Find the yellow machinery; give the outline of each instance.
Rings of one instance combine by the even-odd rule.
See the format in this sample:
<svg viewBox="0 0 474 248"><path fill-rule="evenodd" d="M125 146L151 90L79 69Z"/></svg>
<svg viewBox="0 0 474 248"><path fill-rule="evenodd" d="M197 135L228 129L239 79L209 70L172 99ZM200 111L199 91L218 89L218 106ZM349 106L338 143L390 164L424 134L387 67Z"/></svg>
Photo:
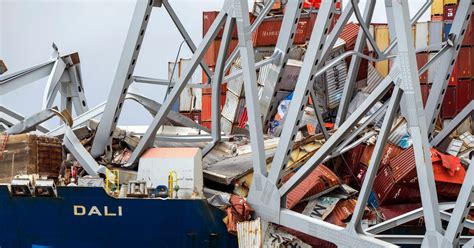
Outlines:
<svg viewBox="0 0 474 248"><path fill-rule="evenodd" d="M118 190L119 190L120 183L119 170L111 170L107 169L105 175L106 173L106 191L109 193L113 193Z"/></svg>

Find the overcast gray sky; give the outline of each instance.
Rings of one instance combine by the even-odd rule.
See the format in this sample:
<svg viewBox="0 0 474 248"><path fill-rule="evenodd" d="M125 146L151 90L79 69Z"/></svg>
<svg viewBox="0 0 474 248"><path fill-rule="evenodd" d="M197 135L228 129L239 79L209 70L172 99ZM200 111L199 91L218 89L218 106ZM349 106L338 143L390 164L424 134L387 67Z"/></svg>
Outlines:
<svg viewBox="0 0 474 248"><path fill-rule="evenodd" d="M51 43L55 41L61 53L79 52L86 95L90 108L106 100L109 92L124 42L135 3L136 2L132 0L0 0L0 58L5 61L9 68L10 73L48 60L52 52ZM135 75L163 78L167 78L167 62L173 60L182 39L164 9L155 8L152 14L135 72ZM195 42L199 42L202 36L202 12L208 10L219 10L222 6L223 0L172 0L172 5ZM0 103L26 115L39 111L46 78L1 97ZM127 102L119 122L122 125L147 125L151 120L149 114L134 102ZM139 86L140 91L157 100L163 99L163 89L155 86ZM378 23L385 22L385 15L382 1L377 1L377 10L373 21ZM424 1L420 0L409 0L414 10L420 7ZM187 49L183 49L181 56L186 58L192 55ZM47 125L53 126L59 121L55 120ZM428 20L429 12L422 20Z"/></svg>

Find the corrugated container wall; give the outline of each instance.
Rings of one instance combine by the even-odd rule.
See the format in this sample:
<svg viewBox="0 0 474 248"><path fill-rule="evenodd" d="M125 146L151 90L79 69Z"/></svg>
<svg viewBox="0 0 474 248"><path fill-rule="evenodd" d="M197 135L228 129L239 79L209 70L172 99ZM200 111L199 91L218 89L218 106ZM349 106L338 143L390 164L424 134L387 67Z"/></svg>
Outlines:
<svg viewBox="0 0 474 248"><path fill-rule="evenodd" d="M470 21L467 27L467 29L464 37L463 44L463 45L472 46L474 45L474 19L472 16L470 20Z"/></svg>
<svg viewBox="0 0 474 248"><path fill-rule="evenodd" d="M436 21L434 22L429 22L428 27L429 25L429 44L430 46L437 45L435 46L434 46L434 50L440 50L441 48L441 43L443 40L443 30L444 22Z"/></svg>
<svg viewBox="0 0 474 248"><path fill-rule="evenodd" d="M473 96L471 94L472 88L471 90L472 84L472 80L470 79L466 79L464 80L459 80L456 87L456 111L459 112L470 102Z"/></svg>
<svg viewBox="0 0 474 248"><path fill-rule="evenodd" d="M274 18L265 19L256 30L253 35L253 42L255 47L275 46L277 42L281 27L282 23L282 17L272 17ZM304 44L310 37L316 18L314 12L310 16L302 17L299 20L295 34L294 44Z"/></svg>
<svg viewBox="0 0 474 248"><path fill-rule="evenodd" d="M451 5L447 6L444 6L444 10L443 17L444 21L453 21L454 19L455 14L457 9L457 5Z"/></svg>
<svg viewBox="0 0 474 248"><path fill-rule="evenodd" d="M444 5L443 0L433 0L433 2L431 6L431 15L434 16L442 16L443 14L443 9Z"/></svg>
<svg viewBox="0 0 474 248"><path fill-rule="evenodd" d="M456 109L457 105L456 100L456 87L452 86L448 86L448 88L447 88L442 106L441 113L441 117L444 119L450 119L455 117L457 112Z"/></svg>
<svg viewBox="0 0 474 248"><path fill-rule="evenodd" d="M457 5L458 4L458 0L444 0L444 5Z"/></svg>
<svg viewBox="0 0 474 248"><path fill-rule="evenodd" d="M418 68L418 70L422 68L428 61L428 53L418 53L417 52L416 57ZM425 84L428 83L428 71L426 71L419 77L420 81L421 84Z"/></svg>
<svg viewBox="0 0 474 248"><path fill-rule="evenodd" d="M429 32L428 22L420 22L416 24L416 36L415 47L417 50L420 49L426 48L427 44L428 46Z"/></svg>
<svg viewBox="0 0 474 248"><path fill-rule="evenodd" d="M379 49L383 51L384 50L388 47L390 38L389 35L389 30L387 25L379 25L375 26L375 37L376 43ZM388 60L384 60L384 61L377 62L375 63L375 67L379 72L382 76L387 76L388 74L389 69Z"/></svg>

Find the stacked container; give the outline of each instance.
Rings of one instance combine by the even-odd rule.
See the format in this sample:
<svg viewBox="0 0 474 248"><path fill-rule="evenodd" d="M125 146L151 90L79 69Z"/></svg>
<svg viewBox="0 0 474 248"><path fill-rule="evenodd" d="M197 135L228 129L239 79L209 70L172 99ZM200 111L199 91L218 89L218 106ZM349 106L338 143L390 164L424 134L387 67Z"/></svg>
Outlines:
<svg viewBox="0 0 474 248"><path fill-rule="evenodd" d="M218 33L215 39L211 44L204 56L204 61L209 67L212 72L214 72L221 43L224 29L223 26ZM201 117L202 125L206 127L211 128L212 89L208 88L202 90L202 108ZM203 36L206 34L216 18L219 13L218 11L209 11L207 12L203 12ZM231 39L228 50L227 55L228 57L232 52L238 45L238 37L237 28L233 27ZM224 83L221 88L221 108L224 105L226 97L226 86ZM202 83L206 84L208 83L208 79L204 72L202 74ZM251 14L251 22L254 18Z"/></svg>
<svg viewBox="0 0 474 248"><path fill-rule="evenodd" d="M474 54L473 41L474 39L472 31L473 26L474 26L472 17L465 33L464 39L455 64L452 71L442 106L441 113L441 119L450 119L455 117L474 97L473 90L474 92ZM458 1L456 0L444 0L443 11L443 19L441 23L443 24L443 40L447 39L450 33L453 21L456 13Z"/></svg>

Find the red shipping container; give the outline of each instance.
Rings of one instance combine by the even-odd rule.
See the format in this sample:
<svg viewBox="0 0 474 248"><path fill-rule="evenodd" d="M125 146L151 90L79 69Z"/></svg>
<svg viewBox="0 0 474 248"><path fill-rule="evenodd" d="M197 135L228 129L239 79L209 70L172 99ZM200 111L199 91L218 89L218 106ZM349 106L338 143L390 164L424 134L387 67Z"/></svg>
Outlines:
<svg viewBox="0 0 474 248"><path fill-rule="evenodd" d="M341 184L340 183L339 179L335 173L325 166L321 164L314 169L310 174L293 189L288 193L286 203L286 208L291 209L294 207L302 200L308 197L313 196L324 191L337 186ZM287 180L292 176L290 176L283 178Z"/></svg>
<svg viewBox="0 0 474 248"><path fill-rule="evenodd" d="M422 68L428 61L428 53L417 53L416 55L418 70ZM419 78L421 84L426 84L428 80L428 70L425 71Z"/></svg>
<svg viewBox="0 0 474 248"><path fill-rule="evenodd" d="M204 62L209 66L213 67L216 65L216 61L218 56L221 40L216 40L211 43L211 44L204 56ZM228 57L238 45L239 44L238 40L234 39L230 41L229 48L227 54Z"/></svg>
<svg viewBox="0 0 474 248"><path fill-rule="evenodd" d="M305 0L304 4L304 8L307 9L311 8L312 7L316 9L319 9L321 6L321 0ZM339 10L341 9L341 1L339 0L336 3L336 9Z"/></svg>
<svg viewBox="0 0 474 248"><path fill-rule="evenodd" d="M472 89L471 90L472 84L472 80L468 79L469 80L459 80L456 87L456 108L457 112L460 112L472 99L471 93Z"/></svg>
<svg viewBox="0 0 474 248"><path fill-rule="evenodd" d="M465 33L462 45L465 46L474 46L474 18L471 17L469 23L465 32Z"/></svg>
<svg viewBox="0 0 474 248"><path fill-rule="evenodd" d="M361 144L357 146L344 154L345 161L351 170L354 175L358 170L360 166L360 162L365 149L366 149L366 145L362 144Z"/></svg>
<svg viewBox="0 0 474 248"><path fill-rule="evenodd" d="M441 113L441 118L444 119L450 119L455 117L457 113L456 108L457 104L456 103L456 87L452 86L448 86L445 95L444 100L442 104Z"/></svg>
<svg viewBox="0 0 474 248"><path fill-rule="evenodd" d="M443 19L446 21L453 21L456 13L457 7L457 5L446 5L444 6Z"/></svg>
<svg viewBox="0 0 474 248"><path fill-rule="evenodd" d="M205 35L208 31L219 13L218 11L207 11L203 12L203 38ZM232 39L238 39L238 37L237 26L235 25L232 32ZM215 39L222 39L223 34L224 30L224 26L222 26ZM249 14L251 23L254 21L255 17L251 14Z"/></svg>
<svg viewBox="0 0 474 248"><path fill-rule="evenodd" d="M399 147L391 144L386 144L382 158L380 163L379 170L390 162L390 160L399 154L404 150ZM368 166L375 146L374 145L370 145L365 148L365 149L362 155L360 162L365 165Z"/></svg>
<svg viewBox="0 0 474 248"><path fill-rule="evenodd" d="M431 86L427 84L423 84L421 85L420 85L422 97L423 103L425 107L426 105L427 99L428 99L431 87Z"/></svg>
<svg viewBox="0 0 474 248"><path fill-rule="evenodd" d="M474 62L473 60L474 56L472 47L462 47L459 52L458 55L450 80L449 84L452 85L456 85L457 81L461 79L468 79L474 76L473 66Z"/></svg>
<svg viewBox="0 0 474 248"><path fill-rule="evenodd" d="M394 178L394 174L389 166L385 166L381 168L374 182L373 189L377 197L378 201L380 205L397 203L400 202L406 203L409 202L415 202L419 201L420 195L418 189L412 188L408 186L401 185L396 183Z"/></svg>
<svg viewBox="0 0 474 248"><path fill-rule="evenodd" d="M262 22L253 35L253 43L255 47L275 46L277 42L279 36L282 23L282 17L275 17L277 18L266 19ZM293 44L305 44L306 40L310 38L314 24L316 18L314 12L308 17L301 17L298 24L296 29L295 36Z"/></svg>
<svg viewBox="0 0 474 248"><path fill-rule="evenodd" d="M393 173L394 182L398 183L407 184L412 183L416 183L417 177L416 166L414 158L413 146L401 153L393 159L391 161L389 165Z"/></svg>

